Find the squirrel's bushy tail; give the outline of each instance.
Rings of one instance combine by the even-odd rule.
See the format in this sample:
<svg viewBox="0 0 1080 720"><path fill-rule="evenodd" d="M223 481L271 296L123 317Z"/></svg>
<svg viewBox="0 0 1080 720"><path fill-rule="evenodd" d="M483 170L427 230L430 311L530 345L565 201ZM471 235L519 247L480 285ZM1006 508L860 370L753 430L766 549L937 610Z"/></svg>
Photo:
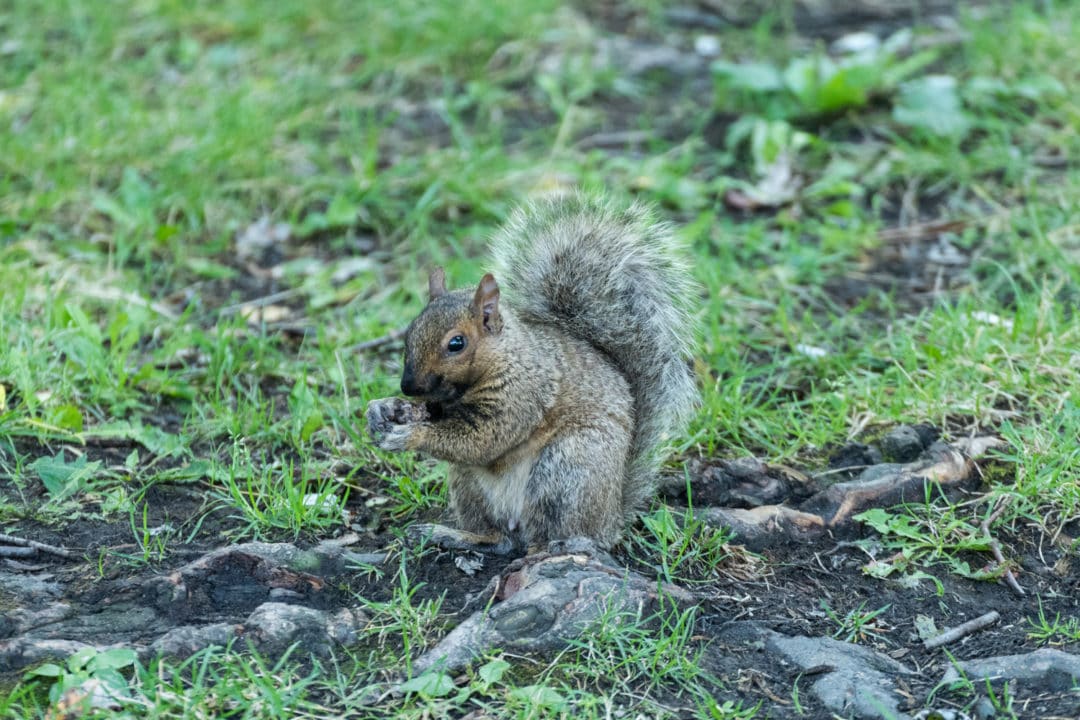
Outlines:
<svg viewBox="0 0 1080 720"><path fill-rule="evenodd" d="M636 203L627 207L577 193L548 197L518 209L491 242L498 280L507 288L511 306L526 321L551 323L592 344L608 355L627 377L635 402L635 424L623 504L629 514L653 492L658 465L662 459L661 443L669 434L683 430L699 395L687 360L695 341L694 325L689 310L696 290L682 249L666 225L657 221L647 207Z"/></svg>

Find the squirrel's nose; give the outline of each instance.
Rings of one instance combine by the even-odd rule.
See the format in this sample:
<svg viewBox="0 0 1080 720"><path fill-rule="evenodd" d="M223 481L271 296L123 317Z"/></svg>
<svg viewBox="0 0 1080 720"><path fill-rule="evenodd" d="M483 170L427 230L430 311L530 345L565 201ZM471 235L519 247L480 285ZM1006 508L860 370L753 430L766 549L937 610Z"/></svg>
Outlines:
<svg viewBox="0 0 1080 720"><path fill-rule="evenodd" d="M419 390L416 383L415 374L411 365L407 364L404 369L400 384L400 388L403 394L410 396L418 394Z"/></svg>
<svg viewBox="0 0 1080 720"><path fill-rule="evenodd" d="M423 395L432 391L433 387L437 384L438 378L426 373L418 380L412 363L406 363L403 372L400 385L401 390L404 395L411 396Z"/></svg>

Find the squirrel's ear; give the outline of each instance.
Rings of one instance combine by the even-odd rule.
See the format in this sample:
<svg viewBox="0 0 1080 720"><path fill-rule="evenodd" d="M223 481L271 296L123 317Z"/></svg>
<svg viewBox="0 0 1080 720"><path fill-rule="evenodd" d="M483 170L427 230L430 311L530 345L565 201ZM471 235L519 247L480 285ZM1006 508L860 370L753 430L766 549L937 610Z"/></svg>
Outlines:
<svg viewBox="0 0 1080 720"><path fill-rule="evenodd" d="M429 274L429 302L447 293L445 281L445 270L441 267L437 267Z"/></svg>
<svg viewBox="0 0 1080 720"><path fill-rule="evenodd" d="M493 275L488 272L481 280L474 297L474 306L478 314L482 317L484 329L492 333L497 333L503 328L498 306L500 291L497 283Z"/></svg>

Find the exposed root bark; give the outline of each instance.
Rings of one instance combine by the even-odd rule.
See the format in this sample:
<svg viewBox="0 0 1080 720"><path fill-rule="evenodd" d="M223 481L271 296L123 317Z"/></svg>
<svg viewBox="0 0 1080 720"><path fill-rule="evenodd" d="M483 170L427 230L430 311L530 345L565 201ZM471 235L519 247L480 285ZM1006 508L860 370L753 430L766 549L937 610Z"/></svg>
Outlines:
<svg viewBox="0 0 1080 720"><path fill-rule="evenodd" d="M937 443L930 446L917 461L904 464L881 463L868 467L854 480L838 483L815 492L796 506L768 504L748 509L709 507L696 510L695 515L710 525L731 527L735 532L739 542L752 548L765 546L778 539L797 541L811 540L831 531L850 527L855 515L869 508L898 504L908 500L923 500L928 482L940 487L958 486L968 481L975 473L974 458L1000 442L977 438L954 446ZM765 473L772 467L761 463L762 480L756 483L750 478L740 478L742 487L771 487L776 483Z"/></svg>

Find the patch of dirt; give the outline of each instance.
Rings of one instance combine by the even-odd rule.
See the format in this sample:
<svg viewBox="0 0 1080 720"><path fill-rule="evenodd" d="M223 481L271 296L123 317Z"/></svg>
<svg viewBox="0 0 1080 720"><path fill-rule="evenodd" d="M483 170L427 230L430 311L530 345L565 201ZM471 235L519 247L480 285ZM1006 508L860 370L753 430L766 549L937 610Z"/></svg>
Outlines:
<svg viewBox="0 0 1080 720"><path fill-rule="evenodd" d="M148 490L149 507L162 509L154 521L201 522L191 543L170 542L168 557L153 565L123 561L124 552L137 556L127 524L80 517L60 530L25 521L7 528L11 534L79 550L77 556L66 561L48 556L0 561L6 622L0 624L0 670L4 675L86 645L127 644L147 657L158 652L181 655L242 635L270 654L299 641L313 653L326 653L335 645L365 644L363 629L371 620L356 600L391 601L397 584L393 574L403 567L416 589L411 602L438 599L451 627L461 627L417 662L422 669L445 655L463 663L490 645L553 650L589 627L611 582L633 567L637 590L619 595L629 608L647 603L657 570L619 548L614 557L588 563L573 548L544 562L507 565L506 559L490 557L470 576L458 564L476 555L431 551L416 559L404 559L388 525L367 534L348 534L316 544L229 543L237 522L219 513L207 512L197 487L160 485ZM848 524L813 535L788 535L772 527L754 542L759 561L739 564L748 551L731 544L731 558L708 585L673 591L682 604L698 606L694 648L702 652L702 666L717 678L716 697L769 707L767 718L828 717L851 691L843 667L874 666L873 681L902 714L921 709L952 663L946 651L959 660L1028 653L1041 647L1029 634L1040 607L1047 619L1080 617L1080 561L1057 546L1047 546L1031 528L1001 539L1006 548L1024 548L1016 570L1026 596L1019 597L1001 582L964 580L940 567L931 569L940 582L873 579L864 572L872 554L887 555L878 545L853 542L873 534L861 526ZM873 445L852 444L833 451L833 485L822 490L811 475L750 460L695 465L692 483L714 486L713 501L761 508L763 502L793 502L806 509L839 500L836 488L909 477L902 469L922 467L938 446L932 427L890 432ZM1010 691L1017 702L1033 702L1050 716L1068 717L1077 696L1031 680L1014 683ZM926 617L940 630L960 624L994 610L998 622L939 649L926 649L915 625ZM880 464L883 455L914 452L926 447L910 465ZM964 695L938 691L935 708L969 704ZM482 619L492 594L505 600L492 606L494 636ZM880 610L880 614L855 629L843 619ZM806 666L822 655L836 659L832 666ZM791 700L795 685L800 688L800 711ZM1080 642L1062 647L1068 653L1080 653ZM972 568L991 560L972 554ZM678 492L668 490L668 502L679 503ZM381 569L379 573L364 573L358 564Z"/></svg>
<svg viewBox="0 0 1080 720"><path fill-rule="evenodd" d="M800 680L801 671L752 643L723 641L728 627L746 619L786 635L846 638L825 607L841 619L853 612L868 612L885 608L857 641L909 667L913 674L902 677L895 691L904 696L901 708L911 712L921 708L952 663L946 651L961 660L1035 651L1042 645L1028 636L1030 619L1038 618L1038 597L1047 616L1080 617L1080 565L1073 561L1063 577L1044 567L1042 575L1021 574L1029 596L1019 599L1001 583L960 580L941 568L935 572L945 590L938 596L934 583L924 580L911 589L894 580L875 580L862 571L868 559L861 551L824 539L806 545L775 548L763 552L773 573L759 580L726 583L717 588L716 597L706 602L698 629L703 636L722 639L705 645L705 665L748 705L761 701L771 709L770 717L803 717L792 704L792 689ZM941 630L981 616L994 609L1002 616L996 624L941 649L926 650L914 626L919 616L930 617ZM1062 693L1058 700L1045 705L1049 715L1071 717L1080 702L1075 694ZM815 718L829 715L802 687L802 704ZM1018 686L1015 698L1022 704L1041 692L1040 688ZM945 695L944 706L963 703L964 697ZM1061 648L1071 653L1080 653L1080 642Z"/></svg>

